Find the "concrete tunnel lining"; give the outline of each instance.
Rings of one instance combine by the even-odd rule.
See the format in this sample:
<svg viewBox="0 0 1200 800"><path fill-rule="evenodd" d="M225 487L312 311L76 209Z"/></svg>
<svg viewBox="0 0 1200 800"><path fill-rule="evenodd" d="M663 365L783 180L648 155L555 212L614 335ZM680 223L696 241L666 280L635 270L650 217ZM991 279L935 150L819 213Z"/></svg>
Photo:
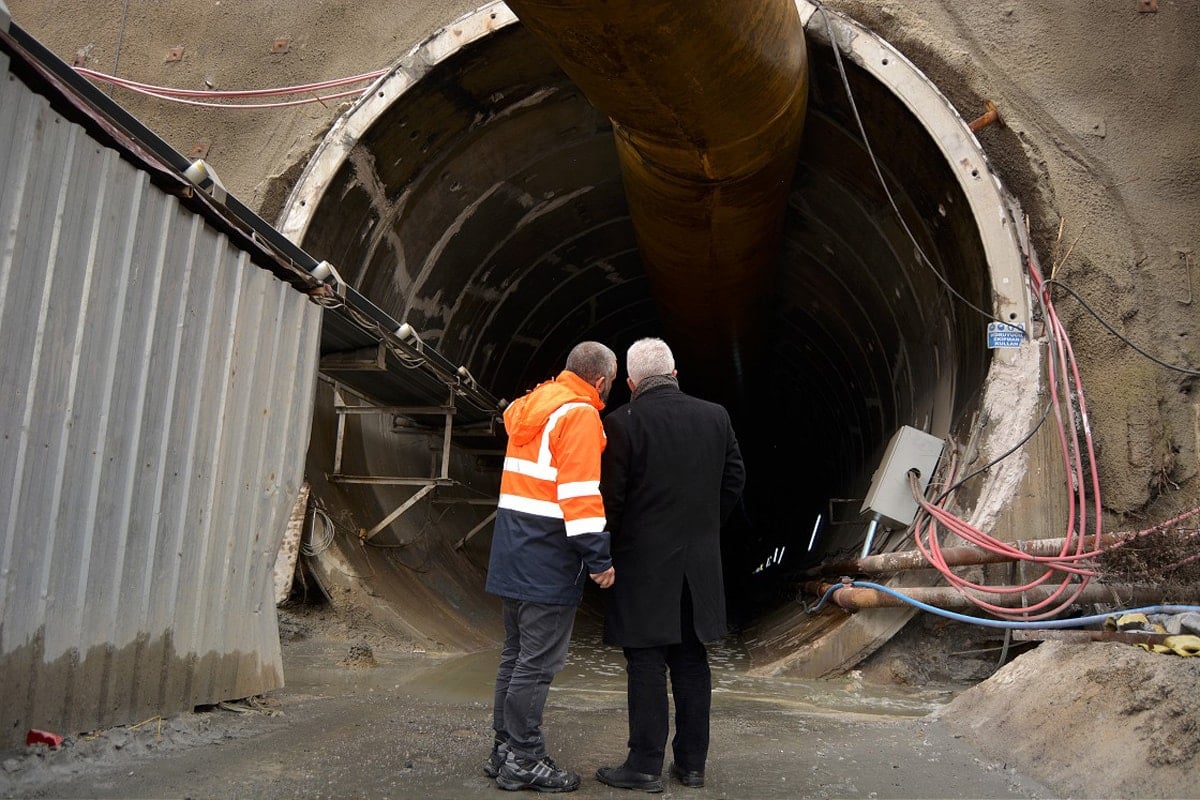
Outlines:
<svg viewBox="0 0 1200 800"><path fill-rule="evenodd" d="M336 265L351 283L502 397L517 394L556 371L571 344L583 338L600 338L619 352L636 338L660 333L628 219L608 121L591 106L500 2L458 19L407 55L335 124L303 172L280 221L285 234ZM813 58L809 124L789 202L771 343L772 372L756 390L774 412L763 429L746 419L738 426L753 478L736 550L726 556L726 583L752 615L779 602L788 584L784 569L751 581L751 569L782 543L797 555L807 542L813 519L835 497L861 497L887 439L900 424L963 437L981 412L991 419L978 453L999 452L1034 420L1038 379L1037 348L987 351L985 318L953 300L918 257L878 185L843 93L821 13L799 0ZM936 88L892 47L844 16L829 14L867 131L903 213L925 252L960 293L1003 320L1029 324L1019 209L1001 188L969 128ZM450 473L459 481L379 535L392 547L337 546L324 560L337 565L325 577L372 575L367 593L377 611L417 638L453 650L481 646L495 636L494 604L481 591L488 538L485 533L458 552L451 546L483 519L487 508L443 502L452 497L485 499L498 489L498 462L461 445L453 451ZM371 526L413 490L335 486L323 480L334 448L328 386L321 389L307 468L316 493L353 525ZM347 431L358 473L429 474L429 437L419 429L383 417ZM981 488L972 521L986 526L1015 486L1011 471ZM858 546L864 524L828 528L812 555L837 554Z"/></svg>

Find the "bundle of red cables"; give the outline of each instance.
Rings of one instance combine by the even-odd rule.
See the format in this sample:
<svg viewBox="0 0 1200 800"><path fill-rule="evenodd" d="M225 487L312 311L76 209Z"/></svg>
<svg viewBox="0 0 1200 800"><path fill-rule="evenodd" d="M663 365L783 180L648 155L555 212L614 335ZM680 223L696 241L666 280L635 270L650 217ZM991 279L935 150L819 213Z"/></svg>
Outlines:
<svg viewBox="0 0 1200 800"><path fill-rule="evenodd" d="M1047 359L1048 382L1064 467L1069 478L1066 532L1058 555L1032 556L1012 543L1001 541L946 510L950 491L932 502L922 496L913 477L914 494L924 514L912 525L915 545L946 580L980 608L1002 619L1036 621L1056 616L1073 604L1096 574L1093 560L1103 551L1101 499L1094 444L1080 375L1070 339L1055 310L1051 289L1034 263L1028 264L1033 288L1042 304L1049 340ZM954 573L943 558L938 537L939 526L984 550L1045 568L1038 577L1019 586L996 586L974 583ZM1017 594L1057 581L1057 587L1041 602L1004 607L972 595L971 590L1002 594ZM1118 546L1200 512L1198 508L1169 522L1121 537L1112 547Z"/></svg>

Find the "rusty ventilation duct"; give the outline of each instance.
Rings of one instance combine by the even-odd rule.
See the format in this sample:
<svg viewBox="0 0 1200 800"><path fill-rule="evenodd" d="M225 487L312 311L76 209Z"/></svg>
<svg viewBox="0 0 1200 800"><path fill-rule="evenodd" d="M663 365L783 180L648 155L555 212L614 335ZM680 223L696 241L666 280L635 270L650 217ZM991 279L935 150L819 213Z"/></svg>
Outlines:
<svg viewBox="0 0 1200 800"><path fill-rule="evenodd" d="M751 479L744 507L727 539L726 581L743 621L794 647L786 631L802 621L787 600L801 570L820 555L853 552L867 525L843 499L861 498L886 442L901 424L966 438L983 416L990 423L972 451L987 457L1016 441L1036 418L1037 350L988 351L986 318L962 300L1014 324L1028 322L1018 213L1002 192L969 129L935 88L893 48L844 17L820 14L812 3L739 2L661 3L564 4L516 0L512 9L496 2L455 22L408 55L335 125L302 173L280 225L309 252L333 263L358 289L500 397L513 397L556 372L574 342L594 337L621 351L642 335L666 335L680 355L683 388L731 403L746 392L736 420ZM447 468L454 482L429 494L364 546L342 535L322 557L325 581L350 585L366 575L369 603L413 635L451 649L483 646L495 636L495 603L481 593L489 527L458 549L453 546L484 520L498 487L499 461L479 441L457 438ZM330 384L321 385L307 471L333 519L344 529L370 528L413 494L412 487L327 482L336 451L348 472L379 475L429 474L441 450L440 432L389 414L355 416L339 445ZM975 521L987 525L1015 488L1020 468L980 488ZM870 144L868 152L843 87L828 30L833 30ZM817 515L824 519L811 554L806 551ZM783 547L782 563L755 571ZM872 153L892 190L882 191Z"/></svg>
<svg viewBox="0 0 1200 800"><path fill-rule="evenodd" d="M805 41L797 8L788 0L703 0L692 3L625 1L593 4L517 0L507 3L589 100L611 120L631 222L664 330L674 343L681 370L728 404L739 398L724 387L742 387L747 370L753 373L764 342L783 219L806 109L808 70Z"/></svg>

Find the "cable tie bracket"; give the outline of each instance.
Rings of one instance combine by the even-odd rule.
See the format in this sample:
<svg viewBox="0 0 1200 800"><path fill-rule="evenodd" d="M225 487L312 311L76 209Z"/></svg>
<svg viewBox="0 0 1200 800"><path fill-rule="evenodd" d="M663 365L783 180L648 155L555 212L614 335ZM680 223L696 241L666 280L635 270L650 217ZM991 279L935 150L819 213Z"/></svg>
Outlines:
<svg viewBox="0 0 1200 800"><path fill-rule="evenodd" d="M206 192L218 203L225 204L228 197L228 193L216 172L204 159L198 158L184 171L184 177L200 189Z"/></svg>

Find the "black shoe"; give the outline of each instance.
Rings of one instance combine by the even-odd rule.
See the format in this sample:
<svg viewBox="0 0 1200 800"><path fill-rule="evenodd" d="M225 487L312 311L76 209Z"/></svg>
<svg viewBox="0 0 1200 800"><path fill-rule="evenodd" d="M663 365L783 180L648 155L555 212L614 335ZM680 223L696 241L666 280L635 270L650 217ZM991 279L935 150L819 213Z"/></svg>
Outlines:
<svg viewBox="0 0 1200 800"><path fill-rule="evenodd" d="M496 778L506 758L508 751L508 742L497 739L494 743L492 750L487 760L483 766L484 773L490 778Z"/></svg>
<svg viewBox="0 0 1200 800"><path fill-rule="evenodd" d="M670 769L671 774L676 777L683 786L691 788L700 788L704 786L704 770L684 770L676 764L672 763Z"/></svg>
<svg viewBox="0 0 1200 800"><path fill-rule="evenodd" d="M602 767L597 770L596 776L599 781L612 787L639 790L651 793L663 792L663 784L660 775L636 772L625 765L614 767Z"/></svg>
<svg viewBox="0 0 1200 800"><path fill-rule="evenodd" d="M496 780L497 787L504 790L513 791L530 789L541 792L567 792L576 790L580 783L580 776L576 773L560 769L549 756L536 760L519 758L510 750L499 770Z"/></svg>

